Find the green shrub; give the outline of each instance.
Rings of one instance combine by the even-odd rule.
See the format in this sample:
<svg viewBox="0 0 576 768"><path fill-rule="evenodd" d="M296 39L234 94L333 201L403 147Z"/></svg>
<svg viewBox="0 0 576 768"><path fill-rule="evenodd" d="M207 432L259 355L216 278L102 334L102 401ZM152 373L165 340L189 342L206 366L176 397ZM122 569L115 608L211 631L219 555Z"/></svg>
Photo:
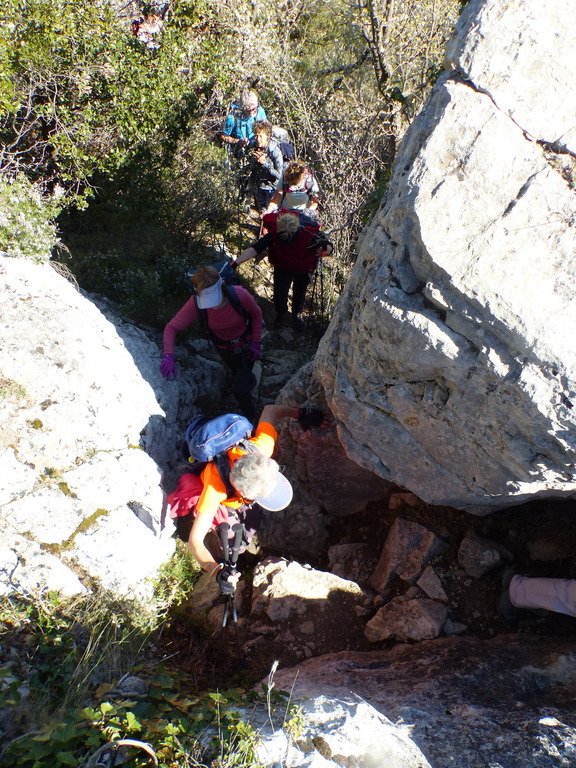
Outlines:
<svg viewBox="0 0 576 768"><path fill-rule="evenodd" d="M13 257L25 257L37 260L49 260L52 250L59 242L56 227L52 221L57 212L57 204L44 198L37 187L20 174L14 179L0 176L0 249Z"/></svg>
<svg viewBox="0 0 576 768"><path fill-rule="evenodd" d="M241 690L214 692L197 691L186 674L166 668L157 662L159 651L148 643L162 616L145 612L133 602L120 602L104 593L64 600L53 595L43 598L9 597L0 602L0 714L0 765L27 768L58 768L85 765L88 758L111 743L127 739L142 743L149 749L129 748L125 768L150 765L150 750L155 754L160 768L182 768L206 766L255 768L256 733L237 711L251 707L257 695ZM164 575L160 609L163 613L171 599L178 602L182 597L177 588L166 583L182 578L188 583L196 576L190 560L183 555L175 560ZM118 682L127 674L138 676L141 691L123 692Z"/></svg>

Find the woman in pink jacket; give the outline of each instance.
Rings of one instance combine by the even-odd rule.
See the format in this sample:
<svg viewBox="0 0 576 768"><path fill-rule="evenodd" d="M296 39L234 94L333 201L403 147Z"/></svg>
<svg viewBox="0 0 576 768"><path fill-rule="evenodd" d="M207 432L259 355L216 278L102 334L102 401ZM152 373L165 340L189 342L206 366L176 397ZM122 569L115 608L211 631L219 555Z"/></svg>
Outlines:
<svg viewBox="0 0 576 768"><path fill-rule="evenodd" d="M200 321L207 328L208 334L233 376L233 392L244 415L253 422L257 414L252 392L255 380L252 370L254 363L261 355L262 312L252 295L240 286L227 286L216 268L209 266L200 269L191 277L195 293L165 327L163 338L163 355L160 367L163 376L168 380L176 376L176 365L174 355L174 343L177 332L186 328L196 321Z"/></svg>

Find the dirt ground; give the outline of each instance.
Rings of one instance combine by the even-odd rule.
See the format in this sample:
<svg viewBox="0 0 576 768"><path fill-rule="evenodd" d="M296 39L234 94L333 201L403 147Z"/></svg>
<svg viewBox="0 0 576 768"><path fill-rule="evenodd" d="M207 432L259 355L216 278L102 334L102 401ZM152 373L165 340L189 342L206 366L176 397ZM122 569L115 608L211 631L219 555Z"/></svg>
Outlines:
<svg viewBox="0 0 576 768"><path fill-rule="evenodd" d="M476 517L450 508L429 506L413 498L411 503L392 512L384 502L370 504L360 516L334 520L330 543L363 542L369 544L374 558L378 557L394 519L398 515L427 527L448 542L446 550L432 561L449 599L449 619L465 626L464 634L487 639L499 634L519 633L554 636L576 636L576 618L554 613L525 611L515 624L506 623L498 614L498 600L502 590L501 581L504 565L478 579L468 577L458 563L458 547L463 537L472 530L506 548L512 556L510 564L522 575L576 578L576 502L555 500L532 502L484 517ZM233 622L229 622L220 643L220 628L211 629L199 622L192 622L183 607L182 615L165 628L162 643L165 650L176 654L175 663L186 670L200 686L252 684L266 676L274 659L279 659L281 666L289 666L300 661L270 635L256 652L237 652ZM325 639L315 636L317 655L340 650L367 650L392 647L394 640L371 644L359 633L355 616L349 624L333 623ZM250 619L247 615L248 600L239 601L239 636L241 647L250 637ZM399 580L392 584L387 599L406 592L406 584ZM373 616L378 606L367 601L366 621ZM327 562L317 562L314 567L327 568ZM297 635L298 627L296 621L292 631Z"/></svg>
<svg viewBox="0 0 576 768"><path fill-rule="evenodd" d="M414 503L393 512L376 503L367 507L360 521L347 520L339 521L334 533L336 539L349 536L351 541L360 532L376 551L380 551L394 518L398 515L422 525L431 530L449 544L447 550L432 562L449 597L450 618L467 626L469 633L482 637L490 637L503 632L531 632L537 634L576 635L576 619L556 614L537 615L527 611L513 627L501 619L496 608L502 589L501 581L504 567L499 568L479 579L468 577L459 565L457 557L459 544L467 533L473 531L505 547L510 553L512 559L504 565L523 575L549 577L576 578L576 501L543 500L531 502L483 517L474 516L451 508L430 506L418 500ZM374 529L375 519L379 525Z"/></svg>

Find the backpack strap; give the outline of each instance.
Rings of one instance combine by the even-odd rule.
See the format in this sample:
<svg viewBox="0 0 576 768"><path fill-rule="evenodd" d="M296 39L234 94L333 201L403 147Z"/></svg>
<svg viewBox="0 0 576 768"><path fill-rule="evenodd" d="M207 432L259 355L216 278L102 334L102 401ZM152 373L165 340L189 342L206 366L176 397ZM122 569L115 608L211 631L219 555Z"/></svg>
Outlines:
<svg viewBox="0 0 576 768"><path fill-rule="evenodd" d="M213 461L217 469L226 490L227 498L234 496L236 492L230 481L230 467L226 452L223 452L214 457Z"/></svg>
<svg viewBox="0 0 576 768"><path fill-rule="evenodd" d="M230 472L231 470L228 458L227 450L217 455L212 459L219 473L221 479L226 488L227 498L233 497L237 495L237 491L230 482ZM247 453L259 453L258 448L251 442L247 439L241 439L234 447L241 447Z"/></svg>
<svg viewBox="0 0 576 768"><path fill-rule="evenodd" d="M193 294L199 321L204 331L212 342L218 346L226 345L232 346L241 340L252 332L252 318L240 301L234 287L230 285L223 284L223 288L228 299L233 309L246 320L246 328L240 336L236 339L228 340L224 340L218 337L209 327L208 323L207 310L199 308L196 294Z"/></svg>

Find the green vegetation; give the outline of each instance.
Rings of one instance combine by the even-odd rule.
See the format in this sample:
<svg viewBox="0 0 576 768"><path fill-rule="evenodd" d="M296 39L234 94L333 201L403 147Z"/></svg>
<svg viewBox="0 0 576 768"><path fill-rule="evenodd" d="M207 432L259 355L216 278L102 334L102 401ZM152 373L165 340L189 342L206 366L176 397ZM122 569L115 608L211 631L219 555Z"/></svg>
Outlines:
<svg viewBox="0 0 576 768"><path fill-rule="evenodd" d="M15 178L0 175L0 250L14 257L32 258L38 261L46 260L59 242L56 227L53 221L58 209L51 201L44 199L38 187L33 185L25 176L21 175Z"/></svg>
<svg viewBox="0 0 576 768"><path fill-rule="evenodd" d="M89 757L107 745L126 739L150 746L148 752L140 746L127 747L127 768L149 765L152 751L161 768L257 766L253 752L258 737L243 715L261 699L256 693L239 687L212 693L201 690L191 675L183 671L186 659L163 663L163 633L169 623L169 615L183 600L199 572L183 549L166 568L158 586L158 603L155 612L147 612L135 603L119 601L103 593L63 601L53 594L40 601L22 597L4 598L0 606L0 665L1 765L37 768L85 765ZM204 648L199 631L191 625L186 643L189 658L200 657L199 649ZM291 733L299 729L302 715L293 712L288 724ZM268 708L272 711L286 698L278 694Z"/></svg>
<svg viewBox="0 0 576 768"><path fill-rule="evenodd" d="M158 48L151 50L131 34L130 21L139 4L124 7L101 0L88 4L75 0L7 0L0 11L0 102L4 116L0 121L0 168L4 181L0 188L0 247L13 255L41 257L60 243L58 255L85 289L112 297L124 314L159 328L188 295L184 274L187 266L207 260L206 248L224 246L238 253L255 235L240 215L237 183L213 137L240 87L255 83L271 121L288 128L299 155L309 161L320 181L323 199L322 222L337 244L337 257L329 260L325 304L330 307L341 291L354 260L356 234L374 212L373 202L385 189L396 145L441 71L442 49L460 10L460 0L404 0L397 2L366 0L352 5L343 0L301 1L278 7L260 0L180 0L172 4ZM52 224L58 210L58 233Z"/></svg>
<svg viewBox="0 0 576 768"><path fill-rule="evenodd" d="M32 180L40 182L44 190L54 192L57 188L64 201L82 205L92 192L91 179L97 170L108 176L123 167L152 143L161 147L170 144L178 133L193 96L185 79L176 75L187 45L183 31L198 21L196 5L182 0L179 5L178 23L166 34L160 51L151 53L129 34L129 23L116 15L112 4L102 1L83 3L76 0L5 0L0 11L0 44L3 76L0 82L0 103L5 116L0 127L0 135L5 145L2 161L3 171L13 177L21 170Z"/></svg>

